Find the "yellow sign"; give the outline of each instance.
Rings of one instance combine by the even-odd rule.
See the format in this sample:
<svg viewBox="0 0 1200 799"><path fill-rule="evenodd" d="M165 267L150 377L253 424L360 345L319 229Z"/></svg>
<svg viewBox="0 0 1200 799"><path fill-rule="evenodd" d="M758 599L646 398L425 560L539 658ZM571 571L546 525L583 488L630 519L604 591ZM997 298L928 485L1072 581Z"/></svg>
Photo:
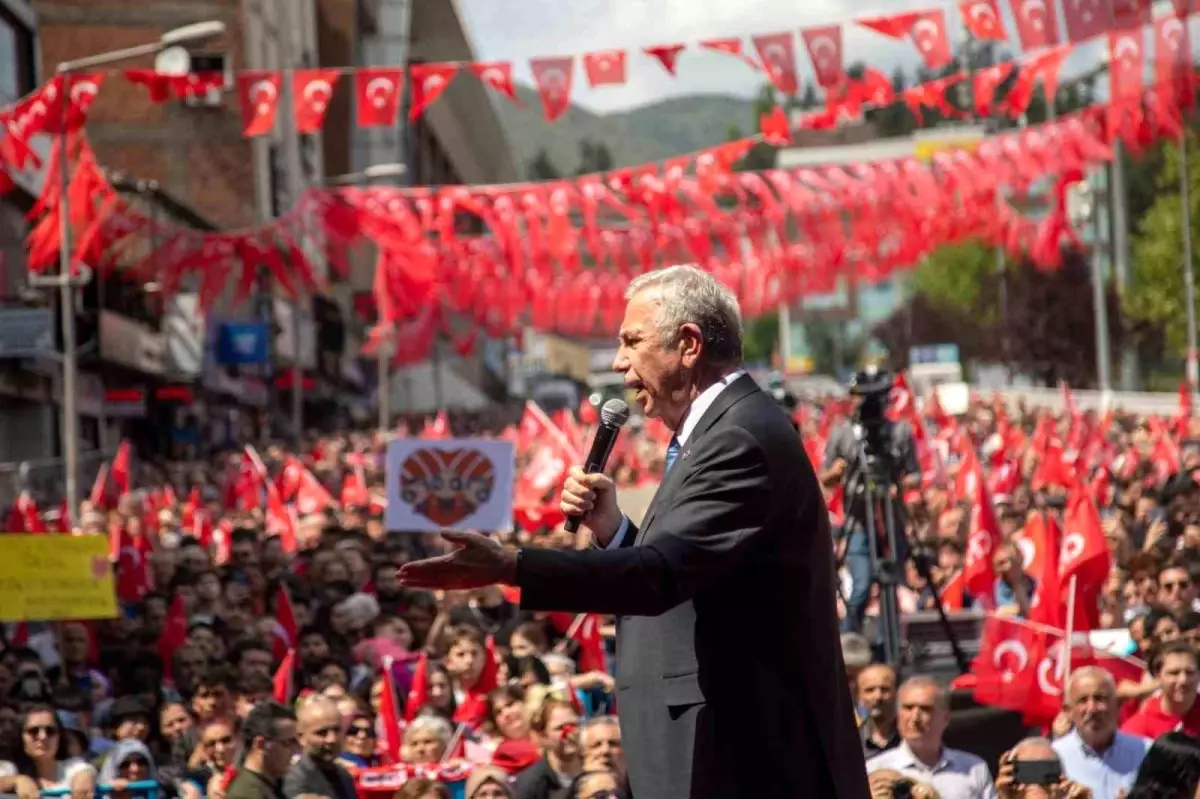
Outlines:
<svg viewBox="0 0 1200 799"><path fill-rule="evenodd" d="M62 619L96 619L113 618L118 615L113 572L109 559L109 543L106 536L88 536L0 534L0 621L46 621Z"/></svg>
<svg viewBox="0 0 1200 799"><path fill-rule="evenodd" d="M914 155L917 160L924 161L930 161L936 153L958 149L973 151L978 147L982 140L979 136L969 137L943 138L918 140L914 142Z"/></svg>

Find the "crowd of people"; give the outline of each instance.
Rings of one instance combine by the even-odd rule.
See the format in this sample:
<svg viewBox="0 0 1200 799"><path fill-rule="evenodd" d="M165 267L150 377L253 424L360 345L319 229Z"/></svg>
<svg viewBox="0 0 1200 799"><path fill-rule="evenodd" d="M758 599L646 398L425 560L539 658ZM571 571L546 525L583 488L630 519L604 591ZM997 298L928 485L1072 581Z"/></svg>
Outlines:
<svg viewBox="0 0 1200 799"><path fill-rule="evenodd" d="M578 546L554 508L557 483L567 462L575 462L595 416L536 414L520 420L440 416L396 431L312 436L300 448L274 443L188 462L163 462L150 453L118 455L70 525L45 512L57 498L24 496L8 517L12 532L109 535L116 575L120 617L97 621L31 620L7 625L0 657L0 791L27 799L44 791L131 797L152 783L158 792L185 797L366 796L550 799L624 797L624 768L611 657L611 620L587 615L528 613L515 590L502 586L467 592L425 592L401 588L396 569L445 546L436 535L385 531L384 449L392 436L500 436L513 440L517 450L515 530L500 536L509 545ZM1200 777L1197 641L1200 634L1200 487L1191 477L1200 464L1190 409L1177 419L1008 407L977 396L966 414L949 417L933 403L909 420L915 440L901 489L902 525L913 546L932 553L933 585L909 567L899 584L901 610L929 609L935 601L1019 620L1036 618L1043 552L1029 544L1032 519L1063 518L1076 484L1086 487L1099 514L1112 568L1091 594L1081 588L1080 603L1094 605L1095 629L1127 629L1133 645L1121 655L1145 668L1137 679L1088 664L1071 671L1055 718L1030 717L1032 733L995 764L942 744L950 716L948 686L919 675L902 680L883 663L872 619L879 615L878 589L861 570L852 510L839 495L847 469L836 442L853 411L844 399L804 402L795 417L838 524L846 655L874 795L964 797L1192 797ZM668 435L647 423L628 431L612 468L625 488L655 479ZM988 550L987 592L963 575L971 570L981 495L994 513L1000 539ZM964 474L977 467L988 492L964 486Z"/></svg>

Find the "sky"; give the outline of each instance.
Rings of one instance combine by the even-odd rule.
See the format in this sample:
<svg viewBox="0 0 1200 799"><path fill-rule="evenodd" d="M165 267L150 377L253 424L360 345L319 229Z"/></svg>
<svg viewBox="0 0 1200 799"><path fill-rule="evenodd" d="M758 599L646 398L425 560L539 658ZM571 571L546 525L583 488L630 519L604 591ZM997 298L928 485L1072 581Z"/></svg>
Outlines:
<svg viewBox="0 0 1200 799"><path fill-rule="evenodd" d="M629 49L626 86L588 87L580 63L576 64L573 99L584 107L601 112L620 110L684 94L718 93L752 97L764 82L764 75L732 57L694 47L698 40L741 35L752 53L750 36L850 21L857 16L881 15L915 9L944 8L953 41L962 37L956 1L946 0L719 0L455 0L476 52L476 60L513 60L516 79L532 84L527 62L530 57L571 55L606 49ZM843 27L846 62L861 60L888 73L899 64L914 70L920 61L910 41L898 42L853 24ZM679 57L676 77L670 78L654 58L641 53L642 46L676 43L692 44ZM1064 77L1091 69L1103 55L1103 46L1092 45L1081 48L1064 65ZM798 67L802 78L811 76L811 66L800 36L796 40ZM1018 49L1008 1L1000 2L1013 52Z"/></svg>

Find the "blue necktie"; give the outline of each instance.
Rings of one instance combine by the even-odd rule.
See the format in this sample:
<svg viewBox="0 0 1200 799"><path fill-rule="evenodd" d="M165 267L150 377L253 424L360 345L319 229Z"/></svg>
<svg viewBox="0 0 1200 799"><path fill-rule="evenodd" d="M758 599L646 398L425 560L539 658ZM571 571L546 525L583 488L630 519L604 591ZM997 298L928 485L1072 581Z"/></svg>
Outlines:
<svg viewBox="0 0 1200 799"><path fill-rule="evenodd" d="M669 471L680 455L681 445L676 437L672 436L671 440L667 449L664 464L664 475Z"/></svg>

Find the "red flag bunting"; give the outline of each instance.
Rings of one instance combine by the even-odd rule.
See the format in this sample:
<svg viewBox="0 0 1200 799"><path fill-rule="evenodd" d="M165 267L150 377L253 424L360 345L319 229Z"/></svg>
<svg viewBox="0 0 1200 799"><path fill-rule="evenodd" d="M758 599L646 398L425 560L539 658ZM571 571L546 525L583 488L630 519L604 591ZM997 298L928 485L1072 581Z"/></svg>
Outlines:
<svg viewBox="0 0 1200 799"><path fill-rule="evenodd" d="M764 69L777 89L787 95L794 95L800 89L796 70L793 33L789 32L783 32L753 37L753 41Z"/></svg>
<svg viewBox="0 0 1200 799"><path fill-rule="evenodd" d="M458 64L414 64L410 70L413 97L409 115L410 122L418 119L425 109L442 95L458 72Z"/></svg>
<svg viewBox="0 0 1200 799"><path fill-rule="evenodd" d="M673 44L671 45L662 45L647 47L643 50L646 54L656 58L667 72L674 77L675 73L678 56L687 46L683 44Z"/></svg>
<svg viewBox="0 0 1200 799"><path fill-rule="evenodd" d="M964 25L974 38L981 40L994 40L1001 41L1007 39L1007 34L997 4L998 0L960 0L959 7Z"/></svg>
<svg viewBox="0 0 1200 799"><path fill-rule="evenodd" d="M553 122L557 120L569 109L573 77L574 57L532 58L530 65L542 104L546 121Z"/></svg>
<svg viewBox="0 0 1200 799"><path fill-rule="evenodd" d="M611 50L584 54L583 59L585 72L590 86L595 87L605 85L623 85L626 81L626 53L622 50Z"/></svg>
<svg viewBox="0 0 1200 799"><path fill-rule="evenodd" d="M250 70L238 74L238 89L243 121L243 135L247 137L255 137L263 135L271 130L274 124L277 112L282 79L281 73L273 71Z"/></svg>
<svg viewBox="0 0 1200 799"><path fill-rule="evenodd" d="M813 65L818 84L824 88L841 85L845 80L842 30L840 26L830 26L809 28L801 31Z"/></svg>
<svg viewBox="0 0 1200 799"><path fill-rule="evenodd" d="M321 130L340 74L337 70L313 70L296 70L293 74L293 103L295 111L295 124L298 131L303 134L311 134Z"/></svg>
<svg viewBox="0 0 1200 799"><path fill-rule="evenodd" d="M403 69L385 68L360 68L355 71L357 121L358 127L390 127L396 125L403 88L404 73Z"/></svg>
<svg viewBox="0 0 1200 799"><path fill-rule="evenodd" d="M473 63L470 68L479 80L517 105L524 106L516 94L512 74L512 65L508 62Z"/></svg>

